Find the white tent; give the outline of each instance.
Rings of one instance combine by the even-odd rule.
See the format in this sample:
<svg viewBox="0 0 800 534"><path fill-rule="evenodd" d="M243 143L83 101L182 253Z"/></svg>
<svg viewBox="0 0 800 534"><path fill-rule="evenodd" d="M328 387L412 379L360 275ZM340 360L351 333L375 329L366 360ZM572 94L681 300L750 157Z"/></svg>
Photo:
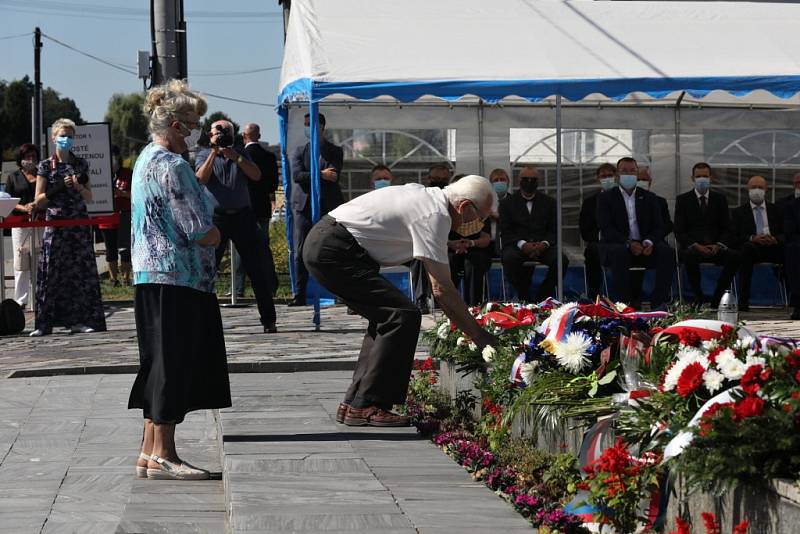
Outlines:
<svg viewBox="0 0 800 534"><path fill-rule="evenodd" d="M597 120L598 108L636 107L647 110L665 133L680 132L679 104L694 104L694 108L727 107L742 121L741 106L748 108L747 120L757 124L761 118L753 109L789 109L786 114L771 113L766 120L772 128L797 129L800 100L800 31L800 5L783 3L707 2L638 2L526 0L450 0L393 2L378 0L296 0L292 3L281 78L279 100L286 194L290 195L291 181L286 163L286 145L300 140L289 112L298 103L309 108L313 130L320 104L330 111L369 104L373 115L381 104L414 103L397 113L384 114L380 120L441 121L454 107L467 111L459 118L476 124L475 142L465 144L477 155L471 160L483 173L491 124L556 124L556 195L561 215L561 123ZM699 119L697 123L731 123L731 111ZM316 218L319 203L312 179L313 213ZM680 145L676 142L672 149L680 160ZM562 105L574 111L562 116ZM426 111L413 113L414 105Z"/></svg>

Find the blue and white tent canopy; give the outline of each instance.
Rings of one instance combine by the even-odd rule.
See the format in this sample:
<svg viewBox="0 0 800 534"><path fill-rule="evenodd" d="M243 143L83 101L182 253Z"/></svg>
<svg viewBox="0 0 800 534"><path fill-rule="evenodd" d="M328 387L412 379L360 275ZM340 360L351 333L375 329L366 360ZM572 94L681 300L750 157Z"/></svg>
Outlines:
<svg viewBox="0 0 800 534"><path fill-rule="evenodd" d="M470 94L492 103L513 95L535 102L557 94L575 102L596 93L617 101L636 91L659 99L683 91L699 99L718 89L745 98L755 90L757 99L788 99L800 93L800 5L788 3L714 2L501 0L490 2L483 0L294 0L292 5L280 85L280 102L297 99L318 101L331 96L367 99L387 95L406 103L427 95L454 101Z"/></svg>
<svg viewBox="0 0 800 534"><path fill-rule="evenodd" d="M365 101L418 102L544 103L558 97L574 102L595 103L623 101L632 105L697 100L705 104L800 107L800 5L791 3L733 2L498 0L293 0L285 45L278 103L283 159L285 194L290 197L292 184L286 154L289 123L289 103L307 103L311 117L311 154L318 154L317 117L319 103L356 103ZM316 157L312 157L311 203L313 220L319 216L319 171ZM291 216L288 216L287 236L291 244ZM320 324L317 305L314 322Z"/></svg>

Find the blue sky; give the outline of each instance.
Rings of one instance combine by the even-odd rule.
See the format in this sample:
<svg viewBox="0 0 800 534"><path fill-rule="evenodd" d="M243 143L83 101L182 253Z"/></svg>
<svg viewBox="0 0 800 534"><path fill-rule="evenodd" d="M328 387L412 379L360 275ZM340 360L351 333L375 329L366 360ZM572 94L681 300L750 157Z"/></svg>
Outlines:
<svg viewBox="0 0 800 534"><path fill-rule="evenodd" d="M183 0L187 23L189 80L192 87L204 92L268 104L268 107L234 102L208 97L209 111L224 111L240 124L250 121L258 122L262 128L262 140L277 143L277 123L274 109L280 70L238 75L228 73L246 70L280 66L283 52L283 27L281 9L276 0L239 0L233 1ZM137 50L150 50L149 2L124 0L82 0L74 1L0 0L0 48L3 60L0 64L0 79L13 80L28 75L33 78L33 36L5 39L1 38L28 32L39 26L42 32L83 51L135 71ZM142 91L142 81L135 76L110 67L43 38L42 63L42 82L76 101L86 121L102 121L111 94Z"/></svg>

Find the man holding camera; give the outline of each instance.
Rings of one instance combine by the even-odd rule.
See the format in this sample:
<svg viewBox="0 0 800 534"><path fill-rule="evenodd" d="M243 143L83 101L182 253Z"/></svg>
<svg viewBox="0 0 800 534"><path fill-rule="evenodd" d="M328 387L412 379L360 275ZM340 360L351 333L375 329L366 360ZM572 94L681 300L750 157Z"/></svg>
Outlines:
<svg viewBox="0 0 800 534"><path fill-rule="evenodd" d="M257 225L257 221L250 204L248 180L257 181L261 179L261 173L258 167L253 163L245 150L233 147L233 126L229 121L221 120L213 123L209 135L210 148L201 150L196 157L196 175L200 183L206 186L216 202L214 223L221 233L220 245L215 252L218 265L224 253L228 239L232 240L238 250L244 269L252 284L260 314L260 318L265 333L277 333L275 311L270 284L267 277L268 267L266 252L267 244Z"/></svg>

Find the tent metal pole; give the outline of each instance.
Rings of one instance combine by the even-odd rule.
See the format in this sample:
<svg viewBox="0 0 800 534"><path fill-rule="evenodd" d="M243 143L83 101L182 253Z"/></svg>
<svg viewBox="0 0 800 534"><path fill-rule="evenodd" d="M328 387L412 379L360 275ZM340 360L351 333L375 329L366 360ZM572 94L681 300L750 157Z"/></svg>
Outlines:
<svg viewBox="0 0 800 534"><path fill-rule="evenodd" d="M309 101L310 150L311 148L310 161L310 175L311 194L310 196L312 224L316 224L320 217L320 147L319 124L319 107L312 94ZM320 329L320 292L319 283L315 280L313 295L314 309L313 322L317 331Z"/></svg>
<svg viewBox="0 0 800 534"><path fill-rule="evenodd" d="M556 179L557 227L556 231L557 247L557 299L563 302L563 269L562 208L562 127L561 104L561 96L556 94L556 113L555 117L556 131Z"/></svg>
<svg viewBox="0 0 800 534"><path fill-rule="evenodd" d="M686 92L682 91L676 101L674 116L675 159L675 178L674 193L676 200L681 190L681 104ZM677 270L678 299L682 304L683 300L682 275L680 260L678 252L679 244L675 238L675 255Z"/></svg>
<svg viewBox="0 0 800 534"><path fill-rule="evenodd" d="M479 165L478 174L481 176L485 176L484 147L484 109L483 100L480 100L477 110L478 118L478 147Z"/></svg>

